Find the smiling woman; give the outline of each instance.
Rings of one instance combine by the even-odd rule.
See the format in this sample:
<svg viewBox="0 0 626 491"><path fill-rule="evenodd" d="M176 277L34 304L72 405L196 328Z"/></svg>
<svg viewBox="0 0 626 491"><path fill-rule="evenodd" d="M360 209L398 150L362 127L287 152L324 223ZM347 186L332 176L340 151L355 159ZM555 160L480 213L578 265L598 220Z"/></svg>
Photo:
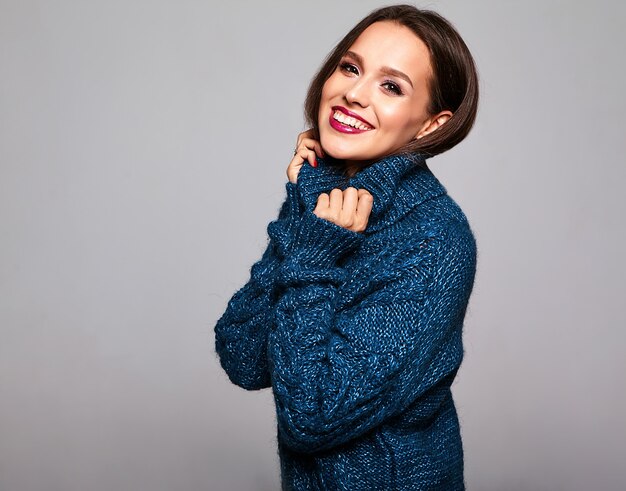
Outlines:
<svg viewBox="0 0 626 491"><path fill-rule="evenodd" d="M421 138L435 130L452 116L452 112L446 109L429 115L429 81L432 76L428 46L407 27L392 21L379 21L367 27L341 59L336 69L323 85L318 116L318 127L322 146L328 155L338 159L343 159L348 167L357 167L391 153L411 139ZM358 137L346 138L342 133L358 134ZM362 123L356 131L354 125L357 120ZM343 106L347 103L354 109L350 110Z"/></svg>
<svg viewBox="0 0 626 491"><path fill-rule="evenodd" d="M476 273L477 246L466 216L427 166L425 160L454 146L468 134L475 118L478 98L477 75L470 52L454 28L438 14L403 4L376 10L354 27L330 54L311 83L304 108L310 129L298 135L296 150L287 168L286 198L276 219L268 225L269 244L261 259L251 267L249 281L233 295L215 327L216 350L230 381L250 391L271 387L276 407L282 490L464 490L463 452L459 423L450 387L463 359L462 328Z"/></svg>
<svg viewBox="0 0 626 491"><path fill-rule="evenodd" d="M395 154L423 153L427 156L434 156L453 147L465 138L474 124L478 103L478 76L473 58L463 39L449 22L435 12L416 9L412 6L400 5L376 10L362 20L340 41L329 55L311 82L305 103L305 115L315 137L319 138L322 125L320 112L322 100L322 92L327 82L334 78L338 70L349 71L355 76L365 76L364 70L370 72L377 70L392 80L380 80L380 88L398 96L406 95L409 89L412 97L419 96L425 97L427 115L432 118L443 111L444 119L437 121L436 128L447 122L438 132L426 131L419 139L411 137L401 146L393 150ZM382 33L389 33L395 40L395 44L384 38ZM366 66L365 54L370 54L373 66ZM372 50L361 54L357 49L361 46ZM359 82L355 82L355 88L359 88ZM379 47L373 40L382 43ZM422 85L415 85L415 80Z"/></svg>

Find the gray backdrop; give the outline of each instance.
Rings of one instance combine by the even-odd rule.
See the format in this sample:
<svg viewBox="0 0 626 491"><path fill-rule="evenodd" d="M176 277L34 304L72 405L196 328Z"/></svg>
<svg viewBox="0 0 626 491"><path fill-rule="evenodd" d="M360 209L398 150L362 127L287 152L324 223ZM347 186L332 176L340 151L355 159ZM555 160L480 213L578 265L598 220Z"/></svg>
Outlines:
<svg viewBox="0 0 626 491"><path fill-rule="evenodd" d="M117 0L108 2L4 0L0 3L0 483L1 491L276 490L280 482L271 391L247 392L229 383L213 350L213 325L266 246L266 223L274 219L284 196L285 171L298 133L304 129L301 110L307 84L329 49L366 13L383 4L374 1L238 2ZM475 55L481 74L482 103L475 131L461 146L431 160L431 168L466 212L479 243L477 280L465 323L466 358L453 387L462 426L469 491L626 490L624 459L626 397L624 393L624 233L625 133L624 2L450 1L420 2L453 20Z"/></svg>

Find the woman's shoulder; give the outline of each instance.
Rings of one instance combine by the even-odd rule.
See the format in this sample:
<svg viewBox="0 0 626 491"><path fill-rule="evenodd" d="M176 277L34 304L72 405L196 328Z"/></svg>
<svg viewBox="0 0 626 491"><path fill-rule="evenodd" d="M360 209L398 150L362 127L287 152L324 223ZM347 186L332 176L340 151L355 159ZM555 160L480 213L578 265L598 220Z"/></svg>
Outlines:
<svg viewBox="0 0 626 491"><path fill-rule="evenodd" d="M403 269L417 265L428 267L431 269L442 268L447 265L452 268L463 267L475 267L477 252L477 244L474 232L466 215L456 201L448 193L443 193L419 204L392 227L382 231L383 235L378 238L377 256L383 260L378 264L384 267L399 267Z"/></svg>
<svg viewBox="0 0 626 491"><path fill-rule="evenodd" d="M409 211L393 225L380 230L371 236L370 245L375 249L384 248L390 253L405 255L410 251L424 255L424 246L434 240L450 240L454 238L456 243L466 243L467 247L475 246L475 236L467 216L459 205L446 191L420 203Z"/></svg>
<svg viewBox="0 0 626 491"><path fill-rule="evenodd" d="M414 298L417 291L423 290L437 278L449 277L459 274L467 278L473 278L476 265L476 241L468 220L458 204L446 194L442 194L420 204L391 226L385 228L369 236L363 243L358 253L348 258L345 264L350 280L341 288L347 306L357 303L368 293L379 292L374 296L370 297L370 301L380 301L380 297L389 292L390 300L397 301L407 298ZM395 285L392 290L387 287Z"/></svg>
<svg viewBox="0 0 626 491"><path fill-rule="evenodd" d="M400 254L405 253L419 260L424 259L430 263L433 270L438 269L441 274L445 268L452 270L475 270L477 258L477 243L475 235L467 216L456 201L449 194L445 193L421 204L406 217L406 221L403 225L404 230L403 239L399 241L401 249ZM421 244L417 250L412 244L415 239Z"/></svg>
<svg viewBox="0 0 626 491"><path fill-rule="evenodd" d="M475 236L469 220L467 216L459 205L449 194L445 193L421 204L416 210L415 218L419 227L428 230L429 235L434 236L444 237L449 240L454 238L462 242L467 240L468 244L475 244Z"/></svg>

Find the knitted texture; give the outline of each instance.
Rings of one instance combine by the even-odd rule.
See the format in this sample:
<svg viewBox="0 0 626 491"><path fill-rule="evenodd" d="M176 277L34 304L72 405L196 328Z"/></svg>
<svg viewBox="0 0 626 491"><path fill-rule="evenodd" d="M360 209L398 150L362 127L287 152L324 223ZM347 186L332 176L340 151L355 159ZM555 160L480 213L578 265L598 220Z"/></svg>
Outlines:
<svg viewBox="0 0 626 491"><path fill-rule="evenodd" d="M330 160L318 159L317 169L305 163L299 172L297 184L286 183L287 195L276 219L267 226L269 241L262 258L251 267L249 281L233 295L215 327L215 345L221 365L233 383L251 391L271 386L275 400L282 490L464 490L463 451L457 414L450 388L463 358L462 328L475 277L477 253L474 236L464 214L419 155L386 157L347 179ZM375 198L366 231L358 234L313 214L319 193L350 186L367 189Z"/></svg>

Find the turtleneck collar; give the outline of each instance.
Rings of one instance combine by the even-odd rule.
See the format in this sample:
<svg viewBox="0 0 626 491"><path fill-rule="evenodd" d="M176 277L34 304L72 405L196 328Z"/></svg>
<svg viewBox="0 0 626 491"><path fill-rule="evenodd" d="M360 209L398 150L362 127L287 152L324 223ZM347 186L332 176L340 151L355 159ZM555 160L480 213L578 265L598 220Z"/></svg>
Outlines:
<svg viewBox="0 0 626 491"><path fill-rule="evenodd" d="M416 206L428 199L447 193L445 188L425 164L425 157L419 153L411 155L398 155L386 157L361 170L350 178L346 177L340 167L332 164L332 158L317 158L318 166L314 167L305 162L298 174L297 184L304 207L312 211L316 205L319 194L338 188L344 190L348 187L363 188L368 190L374 198L372 210L365 233L373 232L392 224Z"/></svg>

